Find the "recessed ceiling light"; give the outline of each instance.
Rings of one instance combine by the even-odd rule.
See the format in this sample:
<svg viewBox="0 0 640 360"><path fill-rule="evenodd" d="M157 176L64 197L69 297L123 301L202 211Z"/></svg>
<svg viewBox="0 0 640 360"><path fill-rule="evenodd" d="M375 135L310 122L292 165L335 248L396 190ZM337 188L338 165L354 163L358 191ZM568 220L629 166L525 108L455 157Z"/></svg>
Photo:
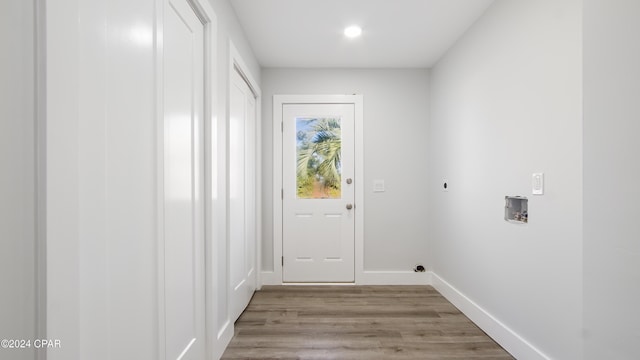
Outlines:
<svg viewBox="0 0 640 360"><path fill-rule="evenodd" d="M346 28L345 27L344 34L344 35L350 38L354 38L358 37L362 34L362 30L359 26L355 25L354 25Z"/></svg>

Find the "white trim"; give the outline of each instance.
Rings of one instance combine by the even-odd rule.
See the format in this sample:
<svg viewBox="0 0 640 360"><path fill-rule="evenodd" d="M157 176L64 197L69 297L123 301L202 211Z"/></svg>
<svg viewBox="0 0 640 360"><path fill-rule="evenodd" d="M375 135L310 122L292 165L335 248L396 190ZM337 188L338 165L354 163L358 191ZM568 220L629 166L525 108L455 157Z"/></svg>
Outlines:
<svg viewBox="0 0 640 360"><path fill-rule="evenodd" d="M282 285L282 277L278 276L277 272L273 271L261 271L260 277L262 282L260 286L271 285Z"/></svg>
<svg viewBox="0 0 640 360"><path fill-rule="evenodd" d="M401 271L364 271L361 275L360 279L358 282L359 285L431 285L431 273L427 272Z"/></svg>
<svg viewBox="0 0 640 360"><path fill-rule="evenodd" d="M431 285L432 281L431 272L426 272L400 271L364 271L361 275L357 283L338 283L334 284L330 283L322 283L324 285ZM282 276L278 277L277 272L273 271L263 271L261 277L263 282L262 285L307 285L312 283L284 283L282 281ZM321 283L313 283L314 284L318 285Z"/></svg>
<svg viewBox="0 0 640 360"><path fill-rule="evenodd" d="M354 100L355 112L355 178L358 182L355 188L355 195L354 206L357 206L355 216L355 284L361 284L365 280L364 257L364 212L365 208L364 199L364 185L365 181L364 170L364 107L362 95L353 95Z"/></svg>
<svg viewBox="0 0 640 360"><path fill-rule="evenodd" d="M231 341L234 335L234 329L229 320L222 327L220 331L216 334L216 338L220 346L213 348L213 351L208 359L220 359L222 356L228 345Z"/></svg>
<svg viewBox="0 0 640 360"><path fill-rule="evenodd" d="M282 265L283 247L282 249L283 229L283 220L282 213L283 209L282 196L283 183L282 174L282 123L282 105L288 97L273 95L272 137L273 141L273 177L272 181L273 185L272 192L273 214L272 213L273 229L272 243L273 249L273 271L268 273L264 273L262 277L263 284L276 285L283 283Z"/></svg>
<svg viewBox="0 0 640 360"><path fill-rule="evenodd" d="M506 325L450 284L433 272L433 287L442 295L462 312L485 332L517 359L545 360L549 360L550 358Z"/></svg>
<svg viewBox="0 0 640 360"><path fill-rule="evenodd" d="M281 259L283 255L282 240L283 240L282 203L281 192L283 187L282 170L282 104L354 104L355 138L355 178L362 184L364 180L364 153L363 130L364 116L363 95L273 95L273 102L273 241L273 272L262 272L263 284L282 284L282 264ZM365 281L364 258L364 186L356 186L354 203L357 208L355 215L355 284L360 284Z"/></svg>
<svg viewBox="0 0 640 360"><path fill-rule="evenodd" d="M229 73L237 69L239 73L245 80L251 89L257 99L261 97L261 91L258 83L250 72L248 67L235 46L233 41L229 40L229 44L230 60L229 64L230 66Z"/></svg>

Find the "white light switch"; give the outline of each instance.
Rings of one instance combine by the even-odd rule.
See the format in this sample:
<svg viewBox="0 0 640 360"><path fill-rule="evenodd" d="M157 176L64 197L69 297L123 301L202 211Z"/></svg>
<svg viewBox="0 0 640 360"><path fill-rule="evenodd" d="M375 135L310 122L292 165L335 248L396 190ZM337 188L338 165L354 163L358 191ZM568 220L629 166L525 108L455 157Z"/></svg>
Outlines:
<svg viewBox="0 0 640 360"><path fill-rule="evenodd" d="M544 193L544 174L542 173L534 173L532 176L532 194L535 195L543 195Z"/></svg>
<svg viewBox="0 0 640 360"><path fill-rule="evenodd" d="M385 184L384 180L374 180L373 187L373 191L376 192L384 192L385 190Z"/></svg>

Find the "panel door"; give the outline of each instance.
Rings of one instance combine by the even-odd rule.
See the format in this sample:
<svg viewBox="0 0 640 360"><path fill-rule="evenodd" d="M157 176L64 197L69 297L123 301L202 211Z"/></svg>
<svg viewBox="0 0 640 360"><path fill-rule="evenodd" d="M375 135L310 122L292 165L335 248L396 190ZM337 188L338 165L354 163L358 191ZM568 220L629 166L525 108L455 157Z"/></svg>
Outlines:
<svg viewBox="0 0 640 360"><path fill-rule="evenodd" d="M354 271L355 182L354 175L354 104L284 104L283 110L283 282L354 282Z"/></svg>
<svg viewBox="0 0 640 360"><path fill-rule="evenodd" d="M205 359L204 257L204 186L203 137L204 96L204 26L186 0L169 0L165 3L164 30L164 181L165 301L166 359Z"/></svg>
<svg viewBox="0 0 640 360"><path fill-rule="evenodd" d="M230 103L229 144L229 178L230 236L230 308L232 320L236 320L248 304L256 288L256 250L257 246L256 211L256 104L255 96L245 81L236 70L231 73Z"/></svg>

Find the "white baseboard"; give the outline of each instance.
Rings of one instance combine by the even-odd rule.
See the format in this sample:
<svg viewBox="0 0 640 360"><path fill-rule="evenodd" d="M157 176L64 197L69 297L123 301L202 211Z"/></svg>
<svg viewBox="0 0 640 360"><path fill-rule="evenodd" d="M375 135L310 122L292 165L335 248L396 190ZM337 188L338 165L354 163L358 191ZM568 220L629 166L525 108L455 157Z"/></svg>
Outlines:
<svg viewBox="0 0 640 360"><path fill-rule="evenodd" d="M511 329L497 319L447 282L436 274L432 273L432 283L433 287L498 343L517 359L538 360L549 360L550 358Z"/></svg>
<svg viewBox="0 0 640 360"><path fill-rule="evenodd" d="M212 359L220 359L233 337L234 333L234 325L230 322L226 322L222 328L217 334L215 342L213 346L213 350Z"/></svg>
<svg viewBox="0 0 640 360"><path fill-rule="evenodd" d="M260 274L260 278L261 282L260 287L266 285L282 285L282 281L281 277L278 276L278 274L272 271L262 271Z"/></svg>
<svg viewBox="0 0 640 360"><path fill-rule="evenodd" d="M365 271L356 275L355 285L430 285L432 281L430 272L396 271ZM276 272L270 271L263 271L261 274L261 285L281 285L283 284L282 280Z"/></svg>
<svg viewBox="0 0 640 360"><path fill-rule="evenodd" d="M431 285L431 272L397 271L364 271L357 277L356 284L359 285Z"/></svg>

